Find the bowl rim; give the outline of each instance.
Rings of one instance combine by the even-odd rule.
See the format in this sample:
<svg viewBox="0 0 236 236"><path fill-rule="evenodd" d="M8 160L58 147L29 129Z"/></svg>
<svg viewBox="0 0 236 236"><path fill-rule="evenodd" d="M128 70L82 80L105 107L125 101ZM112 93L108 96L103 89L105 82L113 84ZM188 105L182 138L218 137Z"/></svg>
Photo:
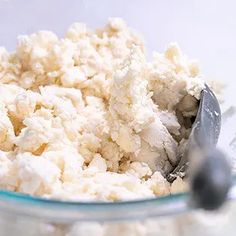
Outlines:
<svg viewBox="0 0 236 236"><path fill-rule="evenodd" d="M156 217L169 216L196 210L198 209L191 205L190 192L179 193L160 197L115 202L77 201L69 201L43 198L29 195L22 193L5 190L0 189L0 210L8 214L13 214L20 216L39 218L61 222L70 221L108 221L140 219ZM227 201L236 200L236 175L234 175L232 181L232 186L227 197Z"/></svg>
<svg viewBox="0 0 236 236"><path fill-rule="evenodd" d="M0 210L8 214L13 214L19 216L31 217L63 222L68 221L76 221L80 220L85 221L99 221L134 220L155 217L173 215L193 209L188 203L189 194L187 192L159 197L115 202L93 202L69 201L53 199L48 199L40 197L31 196L26 194L4 190L0 190Z"/></svg>

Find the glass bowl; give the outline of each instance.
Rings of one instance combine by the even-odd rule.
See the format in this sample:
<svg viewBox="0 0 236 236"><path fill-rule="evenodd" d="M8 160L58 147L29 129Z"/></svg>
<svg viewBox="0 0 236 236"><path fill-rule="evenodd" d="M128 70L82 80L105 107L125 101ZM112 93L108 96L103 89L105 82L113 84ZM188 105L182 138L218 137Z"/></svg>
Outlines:
<svg viewBox="0 0 236 236"><path fill-rule="evenodd" d="M213 212L209 212L192 208L188 203L188 193L177 194L159 198L133 201L125 201L113 203L98 203L94 202L88 203L59 201L55 200L51 200L28 196L24 194L10 192L5 190L0 191L0 235L46 235L50 236L59 235L67 235L74 236L79 235L106 236L113 235L117 236L130 235L146 236L163 235L223 235L235 235L235 228L234 221L236 214L236 203L235 199L236 195L235 178L234 183L228 196L228 200L222 208Z"/></svg>
<svg viewBox="0 0 236 236"><path fill-rule="evenodd" d="M222 107L224 112L236 102L234 76L236 48L236 16L234 12L236 5L234 1L216 1L191 0L175 1L153 0L145 1L139 0L121 1L71 0L36 0L32 1L26 0L1 0L0 5L0 45L4 45L11 51L15 46L17 35L22 34L27 34L40 30L51 30L61 36L69 25L77 21L85 22L92 27L103 26L109 17L123 17L130 26L144 35L149 52L153 50L163 51L168 42L175 41L179 43L183 51L192 58L198 58L205 74L214 79L218 79L230 85L225 93L226 101ZM151 199L128 202L106 203L89 203L67 202L43 199L22 194L0 190L0 235L25 235L65 235L74 236L78 235L101 236L121 236L126 235L130 236L179 235L235 235L236 227L234 223L234 217L236 217L235 184L235 178L232 188L225 205L216 212L208 212L198 209L193 209L188 203L188 194L186 193ZM228 116L223 119L223 128L219 142L219 146L230 156L234 158L235 150L231 143L236 131L235 118L228 119Z"/></svg>

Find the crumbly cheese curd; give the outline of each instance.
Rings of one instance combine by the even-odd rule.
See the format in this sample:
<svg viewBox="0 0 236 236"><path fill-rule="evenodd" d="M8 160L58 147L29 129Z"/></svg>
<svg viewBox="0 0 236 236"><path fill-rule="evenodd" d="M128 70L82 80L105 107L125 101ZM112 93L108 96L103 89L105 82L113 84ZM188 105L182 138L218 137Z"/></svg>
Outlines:
<svg viewBox="0 0 236 236"><path fill-rule="evenodd" d="M154 53L151 61L146 61L145 48L141 38L129 28L124 21L118 18L112 18L104 28L92 30L82 23L75 23L67 31L64 38L58 38L53 32L43 31L29 35L19 36L15 51L9 54L4 48L0 48L0 188L42 197L78 201L117 201L162 196L186 190L186 183L179 177L172 185L164 178L178 163L178 154L182 152L191 128L191 119L196 115L198 100L204 83L196 63L186 57L175 43L170 44L164 53Z"/></svg>

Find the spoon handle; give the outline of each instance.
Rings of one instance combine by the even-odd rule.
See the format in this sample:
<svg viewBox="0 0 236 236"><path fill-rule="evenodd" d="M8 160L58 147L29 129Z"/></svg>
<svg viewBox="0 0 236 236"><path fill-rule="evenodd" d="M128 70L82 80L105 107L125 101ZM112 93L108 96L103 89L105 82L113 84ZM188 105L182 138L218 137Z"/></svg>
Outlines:
<svg viewBox="0 0 236 236"><path fill-rule="evenodd" d="M190 201L192 205L208 210L213 210L219 208L225 201L227 197L227 194L231 186L231 180L232 182L231 173L231 169L230 164L226 157L222 152L217 149L212 149L206 153L198 152L201 157L197 160L200 160L198 164L193 166L189 171L190 189L191 196Z"/></svg>

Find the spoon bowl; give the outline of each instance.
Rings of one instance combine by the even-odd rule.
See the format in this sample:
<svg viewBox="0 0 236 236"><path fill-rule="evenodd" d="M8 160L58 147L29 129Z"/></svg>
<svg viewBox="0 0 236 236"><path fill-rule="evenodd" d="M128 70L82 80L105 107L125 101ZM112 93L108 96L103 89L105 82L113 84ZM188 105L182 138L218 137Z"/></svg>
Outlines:
<svg viewBox="0 0 236 236"><path fill-rule="evenodd" d="M167 177L168 181L172 182L179 176L180 178L187 176L190 181L191 204L209 210L216 209L222 205L226 198L231 185L231 168L229 162L223 153L216 149L216 146L220 132L221 122L221 110L217 99L209 87L206 84L205 87L202 91L197 115L192 127L192 128L185 151L181 157L179 163Z"/></svg>

